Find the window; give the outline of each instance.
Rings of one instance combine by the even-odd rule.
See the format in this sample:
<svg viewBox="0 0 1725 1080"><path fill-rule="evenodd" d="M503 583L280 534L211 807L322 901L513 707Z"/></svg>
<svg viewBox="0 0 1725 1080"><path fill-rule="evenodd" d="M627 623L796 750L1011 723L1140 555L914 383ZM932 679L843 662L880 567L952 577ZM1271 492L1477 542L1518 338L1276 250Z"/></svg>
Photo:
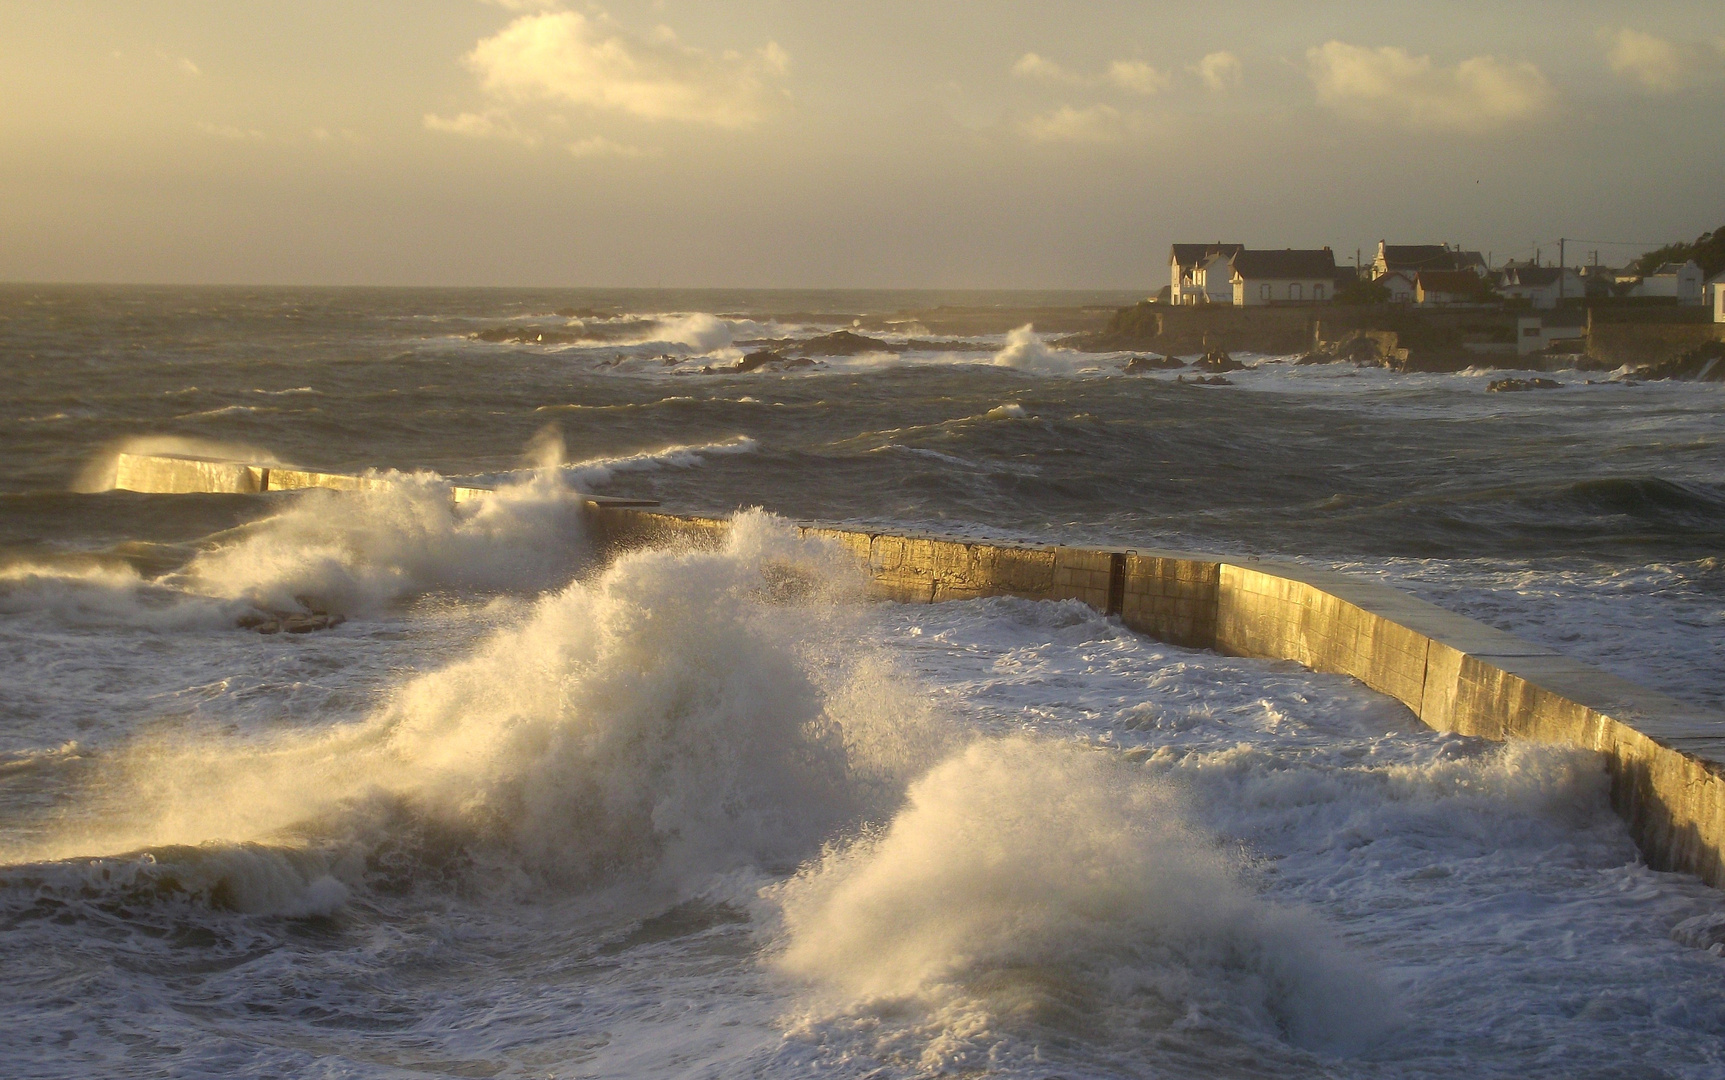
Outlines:
<svg viewBox="0 0 1725 1080"><path fill-rule="evenodd" d="M1289 284L1288 295L1289 300L1298 300L1302 299L1302 286L1297 283Z"/></svg>
<svg viewBox="0 0 1725 1080"><path fill-rule="evenodd" d="M1260 286L1260 299L1267 301L1271 299L1272 293L1272 286L1269 284L1264 284Z"/></svg>
<svg viewBox="0 0 1725 1080"><path fill-rule="evenodd" d="M1325 287L1321 284L1314 285L1313 300L1322 301L1325 297Z"/></svg>

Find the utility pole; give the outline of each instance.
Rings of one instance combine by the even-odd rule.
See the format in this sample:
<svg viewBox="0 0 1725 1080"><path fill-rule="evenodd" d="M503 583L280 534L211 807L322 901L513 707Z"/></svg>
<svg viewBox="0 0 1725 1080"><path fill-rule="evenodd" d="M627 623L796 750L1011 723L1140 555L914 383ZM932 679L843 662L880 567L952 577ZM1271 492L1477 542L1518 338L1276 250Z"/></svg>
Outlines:
<svg viewBox="0 0 1725 1080"><path fill-rule="evenodd" d="M1560 237L1560 250L1558 284L1558 302L1560 307L1565 296L1564 280L1565 258L1565 252L1566 240Z"/></svg>

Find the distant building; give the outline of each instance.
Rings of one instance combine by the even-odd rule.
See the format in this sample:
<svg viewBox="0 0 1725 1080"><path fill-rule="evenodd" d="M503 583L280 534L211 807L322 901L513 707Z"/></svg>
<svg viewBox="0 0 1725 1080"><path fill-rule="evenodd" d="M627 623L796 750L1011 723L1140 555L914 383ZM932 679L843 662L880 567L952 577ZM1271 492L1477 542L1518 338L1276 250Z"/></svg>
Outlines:
<svg viewBox="0 0 1725 1080"><path fill-rule="evenodd" d="M1703 304L1703 274L1698 264L1691 260L1681 263L1667 263L1641 278L1629 295L1648 297L1674 297L1679 304Z"/></svg>
<svg viewBox="0 0 1725 1080"><path fill-rule="evenodd" d="M1526 299L1537 309L1557 308L1560 299L1581 298L1586 295L1585 285L1576 269L1515 264L1506 267L1499 272L1496 284L1497 291L1507 299Z"/></svg>
<svg viewBox="0 0 1725 1080"><path fill-rule="evenodd" d="M1170 304L1182 305L1213 303L1228 304L1234 301L1227 266L1228 260L1245 246L1238 244L1207 244L1173 244L1170 253Z"/></svg>
<svg viewBox="0 0 1725 1080"><path fill-rule="evenodd" d="M1423 270L1441 271L1469 270L1482 278L1489 272L1485 260L1478 251L1463 251L1445 244L1433 245L1389 245L1381 240L1372 267L1373 279L1398 271L1406 273L1410 279Z"/></svg>
<svg viewBox="0 0 1725 1080"><path fill-rule="evenodd" d="M1471 270L1421 270L1416 276L1414 300L1421 305L1442 305L1478 302L1482 283L1478 275Z"/></svg>
<svg viewBox="0 0 1725 1080"><path fill-rule="evenodd" d="M1585 351L1587 334L1587 314L1585 310L1572 308L1536 316L1524 316L1518 319L1517 340L1517 355L1524 356L1546 351L1555 345L1576 352Z"/></svg>
<svg viewBox="0 0 1725 1080"><path fill-rule="evenodd" d="M1234 305L1257 306L1280 303L1325 302L1333 299L1337 269L1331 248L1325 247L1321 249L1241 250L1231 260L1231 278Z"/></svg>
<svg viewBox="0 0 1725 1080"><path fill-rule="evenodd" d="M1392 303L1404 304L1413 303L1416 297L1416 274L1403 270L1392 270L1376 277L1376 282L1388 290L1388 300Z"/></svg>
<svg viewBox="0 0 1725 1080"><path fill-rule="evenodd" d="M1721 317L1721 313L1725 311L1725 307L1720 306L1725 298L1725 270L1709 280L1704 287L1704 304L1715 313L1715 322L1725 322L1725 317Z"/></svg>

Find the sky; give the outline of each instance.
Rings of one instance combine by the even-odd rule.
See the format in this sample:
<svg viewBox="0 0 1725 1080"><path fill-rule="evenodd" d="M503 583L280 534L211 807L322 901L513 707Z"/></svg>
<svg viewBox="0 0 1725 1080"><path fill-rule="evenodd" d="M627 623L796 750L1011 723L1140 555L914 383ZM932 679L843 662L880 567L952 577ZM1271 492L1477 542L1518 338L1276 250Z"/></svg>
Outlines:
<svg viewBox="0 0 1725 1080"><path fill-rule="evenodd" d="M1166 282L1168 244L1219 240L1257 247L1333 247L1343 263L1378 243L1457 243L1500 260L1540 250L1620 264L1645 248L1725 226L1725 3L1187 3L715 0L414 0L395 3L0 0L0 281L374 285L1080 288L1152 289Z"/></svg>

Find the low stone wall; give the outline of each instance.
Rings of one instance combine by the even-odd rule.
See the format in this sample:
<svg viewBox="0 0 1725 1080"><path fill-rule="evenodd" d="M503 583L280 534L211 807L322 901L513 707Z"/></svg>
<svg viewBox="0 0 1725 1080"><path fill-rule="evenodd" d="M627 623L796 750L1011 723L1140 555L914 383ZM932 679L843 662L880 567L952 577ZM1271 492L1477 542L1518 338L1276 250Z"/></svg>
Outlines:
<svg viewBox="0 0 1725 1080"><path fill-rule="evenodd" d="M1239 655L1296 661L1314 670L1346 674L1402 703L1429 727L1496 740L1518 738L1583 747L1600 753L1610 777L1612 805L1627 822L1650 866L1695 873L1715 886L1725 886L1725 738L1725 720L1386 586L1302 566L1173 552L1117 551L1026 545L803 526L804 534L826 538L849 551L868 572L873 594L909 603L1005 595L1037 599L1075 599L1120 618L1127 627L1171 643ZM726 521L599 507L593 516L600 543L621 546L682 541L711 546L722 541Z"/></svg>
<svg viewBox="0 0 1725 1080"><path fill-rule="evenodd" d="M1583 747L1600 753L1611 778L1611 797L1651 867L1693 872L1715 886L1725 886L1725 731L1725 720L1380 584L1297 565L1187 553L1026 545L806 525L802 534L827 539L855 558L875 595L911 603L994 596L1077 600L1120 619L1127 627L1173 644L1234 654L1296 661L1314 670L1346 674L1398 700L1431 728L1492 739L1520 738ZM291 486L340 486L339 480L376 480L197 458L120 455L116 486L145 491L253 493ZM713 548L724 541L729 521L633 509L622 500L589 500L589 522L601 553L673 542Z"/></svg>
<svg viewBox="0 0 1725 1080"><path fill-rule="evenodd" d="M1586 347L1588 356L1609 368L1656 364L1677 357L1706 342L1725 339L1725 324L1705 323L1602 323L1597 321L1589 328Z"/></svg>

